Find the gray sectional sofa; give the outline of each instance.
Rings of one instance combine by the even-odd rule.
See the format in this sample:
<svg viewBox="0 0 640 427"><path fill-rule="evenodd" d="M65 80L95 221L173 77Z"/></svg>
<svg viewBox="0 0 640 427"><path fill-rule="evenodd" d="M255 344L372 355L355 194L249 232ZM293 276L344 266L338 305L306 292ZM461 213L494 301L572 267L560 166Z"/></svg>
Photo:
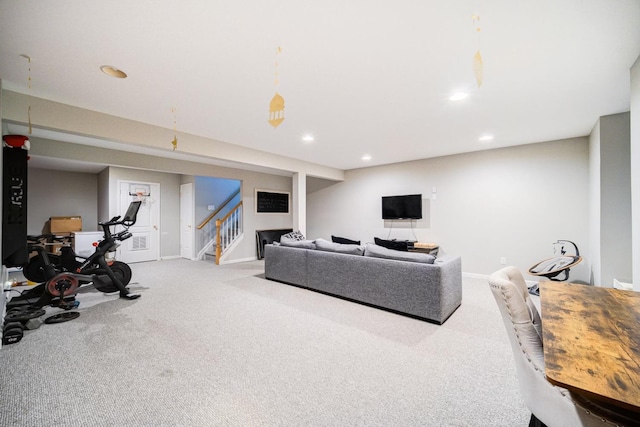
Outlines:
<svg viewBox="0 0 640 427"><path fill-rule="evenodd" d="M293 246L273 245L265 245L265 278L297 286L441 324L460 306L462 297L461 260L459 256L447 256L429 261L411 256L423 254L402 253L371 244L360 247L362 250L349 251L357 245L324 244L322 250L315 246L315 242L305 241ZM400 258L405 257L413 261L393 259L396 254Z"/></svg>

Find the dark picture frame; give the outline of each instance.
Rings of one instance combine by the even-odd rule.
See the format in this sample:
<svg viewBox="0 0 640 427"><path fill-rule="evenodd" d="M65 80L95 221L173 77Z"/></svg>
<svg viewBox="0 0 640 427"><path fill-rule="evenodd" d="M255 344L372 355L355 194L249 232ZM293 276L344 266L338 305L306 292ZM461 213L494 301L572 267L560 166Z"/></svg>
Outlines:
<svg viewBox="0 0 640 427"><path fill-rule="evenodd" d="M290 192L271 190L255 189L255 198L256 214L290 214Z"/></svg>

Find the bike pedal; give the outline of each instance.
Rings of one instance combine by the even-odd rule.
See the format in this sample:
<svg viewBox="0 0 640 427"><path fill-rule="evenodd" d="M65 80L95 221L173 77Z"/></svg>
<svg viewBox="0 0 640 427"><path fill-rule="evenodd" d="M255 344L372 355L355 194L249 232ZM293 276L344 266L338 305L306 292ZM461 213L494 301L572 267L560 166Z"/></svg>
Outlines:
<svg viewBox="0 0 640 427"><path fill-rule="evenodd" d="M76 300L72 301L71 301L63 303L60 304L59 307L65 310L69 310L77 308L79 306L80 302Z"/></svg>

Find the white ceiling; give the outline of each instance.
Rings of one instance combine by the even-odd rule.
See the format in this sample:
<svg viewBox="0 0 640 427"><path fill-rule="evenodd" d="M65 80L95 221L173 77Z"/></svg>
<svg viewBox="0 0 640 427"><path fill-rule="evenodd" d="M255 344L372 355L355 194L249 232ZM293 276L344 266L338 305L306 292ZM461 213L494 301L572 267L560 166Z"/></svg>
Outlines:
<svg viewBox="0 0 640 427"><path fill-rule="evenodd" d="M21 54L31 56L31 95L172 129L175 109L177 130L184 132L344 169L579 136L588 135L599 116L629 111L629 69L640 54L640 0L455 0L323 0L168 1L0 0L0 76L4 89L27 93L28 62ZM267 122L269 102L277 89L286 101L285 121L276 130ZM477 88L471 59L479 47L484 61L484 83ZM105 76L98 67L111 64L130 75L124 81ZM471 93L464 101L450 102L447 97L461 89ZM493 142L481 143L477 139L486 132L495 135ZM316 137L312 144L301 141L308 132ZM478 15L481 31L476 33L473 15ZM276 58L278 62L279 86L275 85ZM366 153L373 158L366 163L360 158Z"/></svg>

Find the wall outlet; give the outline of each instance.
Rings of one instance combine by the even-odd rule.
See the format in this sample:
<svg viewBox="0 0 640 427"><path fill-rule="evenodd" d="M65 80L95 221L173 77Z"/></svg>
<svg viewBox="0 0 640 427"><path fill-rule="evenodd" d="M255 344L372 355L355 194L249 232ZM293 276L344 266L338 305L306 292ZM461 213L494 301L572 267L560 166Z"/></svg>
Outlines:
<svg viewBox="0 0 640 427"><path fill-rule="evenodd" d="M500 260L500 264L502 265L506 265L507 263L506 257L501 257Z"/></svg>

